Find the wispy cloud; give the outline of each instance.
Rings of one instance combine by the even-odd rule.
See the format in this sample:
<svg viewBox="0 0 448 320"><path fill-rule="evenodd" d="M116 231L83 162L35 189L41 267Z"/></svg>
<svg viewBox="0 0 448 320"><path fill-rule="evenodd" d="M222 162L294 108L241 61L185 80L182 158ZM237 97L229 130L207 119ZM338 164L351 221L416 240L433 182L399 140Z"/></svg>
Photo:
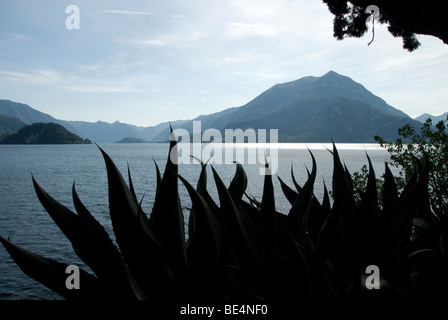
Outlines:
<svg viewBox="0 0 448 320"><path fill-rule="evenodd" d="M164 46L166 43L160 40L154 39L148 39L144 40L138 40L134 42L137 44L142 45L159 46Z"/></svg>
<svg viewBox="0 0 448 320"><path fill-rule="evenodd" d="M64 85L60 87L62 88L72 92L83 93L134 93L138 93L143 92L132 87L126 86L95 86L81 85L77 85L67 84L69 85Z"/></svg>
<svg viewBox="0 0 448 320"><path fill-rule="evenodd" d="M132 83L117 84L109 81L110 82L101 81L101 79L97 79L89 83L75 75L70 75L53 70L41 69L43 70L32 70L28 72L17 72L5 70L0 70L0 82L3 80L10 83L13 82L23 85L43 86L57 88L68 91L78 93L138 93L143 91L133 86ZM97 82L101 82L104 84L97 84Z"/></svg>
<svg viewBox="0 0 448 320"><path fill-rule="evenodd" d="M29 72L20 72L5 70L0 70L0 79L2 78L8 81L15 82L20 82L29 84L42 85L51 85L59 83L65 80L64 79L59 72L52 70L43 69L41 70L33 70Z"/></svg>
<svg viewBox="0 0 448 320"><path fill-rule="evenodd" d="M118 14L135 15L154 15L153 13L140 11L135 11L117 10L102 10L101 12L105 13L114 14Z"/></svg>
<svg viewBox="0 0 448 320"><path fill-rule="evenodd" d="M229 35L234 37L249 36L274 36L278 33L275 27L261 24L250 24L244 23L234 22L228 24L229 28L228 33Z"/></svg>

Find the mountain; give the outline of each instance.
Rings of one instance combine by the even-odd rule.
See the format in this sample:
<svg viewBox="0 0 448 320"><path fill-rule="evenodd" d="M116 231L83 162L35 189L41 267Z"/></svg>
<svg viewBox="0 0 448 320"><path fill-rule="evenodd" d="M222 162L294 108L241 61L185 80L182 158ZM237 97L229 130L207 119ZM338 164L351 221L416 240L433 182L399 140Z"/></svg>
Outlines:
<svg viewBox="0 0 448 320"><path fill-rule="evenodd" d="M71 132L80 135L80 133L66 121L56 119L48 114L44 113L32 108L28 105L21 103L15 102L8 100L0 100L0 114L5 115L9 117L18 119L26 124L41 123L56 123L61 125Z"/></svg>
<svg viewBox="0 0 448 320"><path fill-rule="evenodd" d="M401 111L389 105L382 99L370 92L362 85L343 75L331 71L320 77L309 76L293 81L275 85L241 107L232 108L209 115L203 115L183 124L183 128L192 133L192 122L200 120L202 130L213 128L223 131L225 129L279 129L279 142L328 142L332 139L336 142L374 142L374 135L380 135L387 139L393 139L397 137L397 129L405 124L410 124L418 127L422 125ZM169 139L169 131L165 130L152 141L164 141Z"/></svg>
<svg viewBox="0 0 448 320"><path fill-rule="evenodd" d="M163 130L169 128L168 122L151 127L138 127L133 125L121 123L117 121L113 123L108 123L100 121L95 123L82 121L69 121L56 119L52 116L32 108L28 105L8 100L0 100L0 114L13 118L19 119L26 124L39 123L57 123L63 126L69 131L82 137L87 138L98 143L110 143L122 139L127 136L137 137L142 139L151 140Z"/></svg>
<svg viewBox="0 0 448 320"><path fill-rule="evenodd" d="M424 123L425 123L428 118L431 118L432 120L433 125L437 124L438 122L442 120L446 120L448 115L448 112L445 112L444 114L437 116L432 115L427 113L425 113L413 119Z"/></svg>
<svg viewBox="0 0 448 320"><path fill-rule="evenodd" d="M140 138L126 137L120 141L114 142L118 144L119 143L149 143L149 141Z"/></svg>
<svg viewBox="0 0 448 320"><path fill-rule="evenodd" d="M35 124L28 125L22 128L16 133L9 136L0 141L0 144L87 144L92 143L88 140L85 140L70 132L64 127L55 123L33 123Z"/></svg>
<svg viewBox="0 0 448 320"><path fill-rule="evenodd" d="M5 134L9 134L13 133L17 131L26 125L24 122L16 118L9 117L5 115L1 114L0 115L0 136L4 135Z"/></svg>
<svg viewBox="0 0 448 320"><path fill-rule="evenodd" d="M259 129L279 128L279 142L330 142L333 138L334 142L346 142L359 143L374 142L374 135L380 135L387 140L397 138L397 129L407 124L422 126L409 118L389 113L373 107L366 103L341 97L331 98L311 98L301 99L272 114L254 120L237 122L226 127L232 129L240 128L244 130L248 128Z"/></svg>
<svg viewBox="0 0 448 320"><path fill-rule="evenodd" d="M398 137L397 130L405 124L410 124L415 127L420 127L421 123L411 118L403 112L393 107L358 83L346 76L331 71L320 77L308 76L292 81L275 85L241 107L232 107L216 113L199 116L191 120L180 120L162 123L149 127L139 127L117 121L113 123L57 120L28 106L6 100L0 100L0 114L18 118L27 124L34 121L47 122L57 122L81 137L100 143L112 143L128 137L143 139L152 142L168 141L170 137L170 126L187 130L191 134L193 130L193 121L201 121L201 131L212 128L222 132L226 129L278 129L279 142L330 142L333 138L334 142L374 142L374 136L379 135L390 141Z"/></svg>
<svg viewBox="0 0 448 320"><path fill-rule="evenodd" d="M169 123L162 123L155 126L147 127L143 127L122 123L118 121L111 123L100 121L95 122L75 121L68 121L69 124L79 132L80 132L82 137L88 137L89 139L98 143L111 143L122 139L125 137L133 137L143 139L150 141L164 130L169 128ZM174 123L180 123L180 121Z"/></svg>

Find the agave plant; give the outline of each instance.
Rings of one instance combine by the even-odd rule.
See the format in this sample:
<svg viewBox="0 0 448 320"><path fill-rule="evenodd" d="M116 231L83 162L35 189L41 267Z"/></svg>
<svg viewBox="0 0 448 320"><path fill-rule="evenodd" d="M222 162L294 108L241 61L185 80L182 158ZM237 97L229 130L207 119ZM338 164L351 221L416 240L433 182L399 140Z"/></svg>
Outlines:
<svg viewBox="0 0 448 320"><path fill-rule="evenodd" d="M323 201L319 202L313 191L316 175L316 161L311 151L312 168L305 183L300 187L291 171L293 187L288 186L279 176L280 186L291 206L287 214L276 211L272 175L265 175L262 198L257 200L245 194L248 181L243 167L237 163L234 176L229 186L225 185L213 167L211 168L219 198L219 206L207 191L207 163L201 163L202 169L195 188L178 173L178 168L169 156L162 176L156 163L157 187L153 208L149 214L144 212L134 190L129 170L127 183L109 156L99 147L105 162L108 176L110 216L117 245L111 240L110 236L82 203L73 184L74 213L47 194L33 177L34 188L42 205L71 242L75 252L93 272L81 271L82 287L78 290L70 290L65 286L67 265L32 253L1 237L0 241L24 273L40 282L66 299L146 299L154 301L196 301L217 303L227 301L297 301L321 299L345 299L371 295L380 296L398 295L411 296L424 294L445 295L444 287L448 279L448 242L446 217L435 215L429 206L427 161L417 161L414 176L399 195L391 172L386 163L383 199L378 199L374 171L369 158L369 177L365 192L358 204L354 199L350 173L341 161L335 145L332 146L334 163L331 199L325 185ZM187 236L178 190L179 181L185 186L191 199ZM381 272L381 285L379 290L369 290L366 286L366 268L374 264ZM176 139L171 139L169 155L177 150Z"/></svg>

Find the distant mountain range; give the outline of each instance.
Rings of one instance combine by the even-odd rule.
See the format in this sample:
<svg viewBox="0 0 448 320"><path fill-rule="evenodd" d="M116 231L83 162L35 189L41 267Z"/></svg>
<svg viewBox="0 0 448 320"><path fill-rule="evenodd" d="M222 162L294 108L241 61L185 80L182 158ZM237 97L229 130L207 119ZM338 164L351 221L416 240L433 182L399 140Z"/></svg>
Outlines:
<svg viewBox="0 0 448 320"><path fill-rule="evenodd" d="M57 119L47 114L34 109L27 105L22 103L13 102L9 100L0 100L0 114L13 118L21 120L25 125L36 123L56 123L61 125L71 132L80 135L81 133L79 132L67 121Z"/></svg>
<svg viewBox="0 0 448 320"><path fill-rule="evenodd" d="M213 114L203 115L191 120L180 120L162 123L149 127L139 127L117 121L113 123L58 120L47 114L38 111L26 105L6 100L0 100L0 113L10 118L16 118L27 124L38 122L54 122L62 125L75 134L98 143L109 143L119 141L127 137L142 139L151 142L169 141L169 123L174 129L182 128L192 132L193 121L201 121L201 130L212 128L222 131L226 129L278 129L279 142L328 142L332 139L336 142L374 142L374 135L380 135L387 139L396 139L397 129L407 123L420 128L421 122L413 119L403 112L387 104L384 100L370 92L362 85L343 75L331 71L320 77L309 76L293 81L275 85L243 106L230 108ZM3 125L0 117L0 131Z"/></svg>
<svg viewBox="0 0 448 320"><path fill-rule="evenodd" d="M169 122L163 123L158 125L149 127L140 127L133 125L118 122L110 123L99 121L95 122L75 121L70 121L57 119L47 114L32 108L28 105L7 100L0 100L0 115L7 118L0 118L0 135L4 133L12 133L16 131L17 126L11 129L6 123L12 121L9 119L21 120L22 126L38 122L45 123L56 123L61 125L71 132L78 135L83 138L87 138L98 143L112 143L127 137L139 138L147 140L151 140L163 130L169 128ZM171 123L178 123L177 120Z"/></svg>
<svg viewBox="0 0 448 320"><path fill-rule="evenodd" d="M425 123L428 118L431 118L433 126L434 125L438 123L438 122L442 120L446 120L448 115L448 112L445 112L444 114L437 116L432 115L427 113L425 113L413 119L424 123Z"/></svg>
<svg viewBox="0 0 448 320"><path fill-rule="evenodd" d="M148 143L150 142L140 138L125 137L125 138L119 141L115 142L116 143Z"/></svg>

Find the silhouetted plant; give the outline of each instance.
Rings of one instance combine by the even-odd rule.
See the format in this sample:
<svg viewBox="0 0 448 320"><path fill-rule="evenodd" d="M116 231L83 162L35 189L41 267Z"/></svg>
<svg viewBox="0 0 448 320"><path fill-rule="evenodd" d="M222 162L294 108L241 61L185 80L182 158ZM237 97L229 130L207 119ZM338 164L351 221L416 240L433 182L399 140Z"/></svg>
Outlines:
<svg viewBox="0 0 448 320"><path fill-rule="evenodd" d="M411 125L406 125L398 130L399 137L394 142L386 141L383 137L375 136L375 140L391 154L391 161L394 166L400 169L400 175L397 179L397 183L403 185L409 180L413 173L415 165L415 159L421 159L425 154L428 160L429 172L428 186L430 193L430 202L434 210L441 214L448 214L448 182L447 178L448 174L448 117L444 120L442 120L433 126L431 118L428 118L421 128L419 134Z"/></svg>
<svg viewBox="0 0 448 320"><path fill-rule="evenodd" d="M207 190L207 164L203 164L196 188L179 175L177 166L169 156L162 176L157 166L157 189L151 215L144 213L136 196L129 171L128 185L110 157L101 149L108 175L110 215L118 249L105 230L82 203L73 187L74 213L49 196L33 178L34 187L41 203L72 244L76 253L90 268L94 274L82 271L81 277L82 287L78 290L68 290L65 285L67 265L32 253L1 237L1 242L21 269L28 275L67 299L148 299L154 301L197 301L218 303L225 301L307 301L317 299L345 299L363 296L408 296L423 295L446 296L445 286L448 279L447 249L448 243L446 219L433 213L429 204L427 161L419 162L406 187L399 194L391 172L386 163L383 196L378 198L375 175L370 159L367 185L358 202L354 200L351 175L341 162L335 145L332 152L334 164L332 185L333 203L325 186L322 202L316 198L313 191L316 174L316 161L310 151L313 166L306 182L301 187L292 175L294 187L287 186L279 176L281 188L291 206L286 215L276 211L272 175L265 176L262 198L258 200L246 195L247 178L242 166L238 163L231 184L227 188L212 166L212 171L219 198L219 206L212 198ZM188 241L185 234L184 218L178 192L179 179L185 185L192 202L188 225ZM366 268L369 264L379 266L381 283L380 290L369 290L366 286ZM171 141L169 150L177 150L176 141Z"/></svg>

